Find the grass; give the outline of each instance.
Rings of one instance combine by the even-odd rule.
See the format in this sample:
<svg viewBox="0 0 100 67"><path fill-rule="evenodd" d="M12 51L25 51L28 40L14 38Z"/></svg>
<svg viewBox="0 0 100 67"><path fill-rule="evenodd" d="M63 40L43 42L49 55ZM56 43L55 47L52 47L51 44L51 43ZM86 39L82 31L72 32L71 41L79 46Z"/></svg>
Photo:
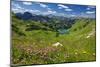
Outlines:
<svg viewBox="0 0 100 67"><path fill-rule="evenodd" d="M22 27L21 24L17 25L15 22L16 26L18 26L19 26L20 30L27 36L20 36L18 35L14 32L12 36L12 54L11 61L12 59L12 64L50 64L57 63L72 62L76 62L91 61L95 61L96 59L96 46L95 33L91 36L88 38L86 38L90 32L94 30L92 29L95 29L95 21L89 21L89 22L85 27L84 25L86 24L86 20L80 20L72 26L69 30L70 30L69 34L65 34L58 36L60 37L54 37L56 36L56 32L50 31L41 30L25 31L24 29L26 28L24 23L23 25L22 23ZM51 45L58 42L60 43L64 46L58 46L56 47ZM15 19L14 21L17 22L23 22L25 21L20 21Z"/></svg>

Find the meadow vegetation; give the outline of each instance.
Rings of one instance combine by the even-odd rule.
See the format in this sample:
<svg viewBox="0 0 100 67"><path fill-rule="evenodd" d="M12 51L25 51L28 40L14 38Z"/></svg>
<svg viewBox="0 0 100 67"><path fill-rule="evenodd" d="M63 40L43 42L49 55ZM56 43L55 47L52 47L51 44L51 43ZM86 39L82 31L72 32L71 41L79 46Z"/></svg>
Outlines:
<svg viewBox="0 0 100 67"><path fill-rule="evenodd" d="M16 18L13 14L12 19L12 52L12 56L11 58L12 64L19 64L17 65L26 64L46 64L63 63L77 62L90 61L95 61L96 59L96 47L95 24L95 19L88 19L82 18L75 20L75 23L71 26L68 28L63 28L69 31L66 32L68 33L63 34L59 34L58 29L55 25L57 25L57 22L55 19L53 22L53 24L47 24L32 20L23 20ZM63 45L62 46L58 45L59 46L54 46L52 45L58 42ZM54 23L55 21L56 23Z"/></svg>

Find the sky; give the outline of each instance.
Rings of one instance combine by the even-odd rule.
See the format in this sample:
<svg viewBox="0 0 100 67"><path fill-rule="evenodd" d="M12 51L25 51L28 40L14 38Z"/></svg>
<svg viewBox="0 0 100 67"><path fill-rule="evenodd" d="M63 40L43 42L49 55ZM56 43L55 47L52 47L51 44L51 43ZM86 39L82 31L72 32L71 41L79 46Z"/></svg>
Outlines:
<svg viewBox="0 0 100 67"><path fill-rule="evenodd" d="M57 16L72 17L86 17L95 18L96 11L96 7L92 5L91 6L89 5L82 5L68 4L55 3L51 3L37 2L33 2L19 1L12 1L11 4L11 11L13 11L15 13L20 13L29 12L33 14L42 15L52 15L50 14Z"/></svg>

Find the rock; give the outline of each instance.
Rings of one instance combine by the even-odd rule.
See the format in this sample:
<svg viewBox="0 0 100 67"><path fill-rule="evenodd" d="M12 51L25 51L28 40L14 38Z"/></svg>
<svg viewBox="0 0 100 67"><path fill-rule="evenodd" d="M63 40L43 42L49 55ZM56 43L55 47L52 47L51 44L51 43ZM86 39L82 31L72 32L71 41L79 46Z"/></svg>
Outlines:
<svg viewBox="0 0 100 67"><path fill-rule="evenodd" d="M89 38L90 36L89 35L85 38Z"/></svg>
<svg viewBox="0 0 100 67"><path fill-rule="evenodd" d="M53 46L57 46L55 47L60 46L64 46L60 43L58 42L52 45Z"/></svg>
<svg viewBox="0 0 100 67"><path fill-rule="evenodd" d="M89 38L95 34L95 30L93 28L93 32L92 30L86 37L87 38Z"/></svg>

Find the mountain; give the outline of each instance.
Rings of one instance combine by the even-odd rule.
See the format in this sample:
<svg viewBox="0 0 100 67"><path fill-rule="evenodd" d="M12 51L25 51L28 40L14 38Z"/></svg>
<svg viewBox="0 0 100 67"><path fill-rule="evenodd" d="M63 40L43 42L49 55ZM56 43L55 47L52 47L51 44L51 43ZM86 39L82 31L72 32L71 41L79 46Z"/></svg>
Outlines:
<svg viewBox="0 0 100 67"><path fill-rule="evenodd" d="M31 15L32 14L26 13L29 19L25 20L23 18L23 16L27 16L24 14L20 14L20 13L16 15L17 14L12 13L12 48L13 52L11 57L15 59L12 59L13 63L20 64L39 64L44 63L42 64L49 63L57 63L62 61L63 62L72 62L89 61L95 61L96 51L96 42L95 33L96 35L95 26L95 19L85 18L71 18L61 17L50 15L49 14L49 19L47 19L48 17L48 16L36 15L32 15L32 18ZM57 43L63 44L61 45L63 46L56 46L58 47L52 46ZM46 22L43 22L43 20L47 20ZM41 19L41 21L38 20ZM50 22L47 22L48 21Z"/></svg>
<svg viewBox="0 0 100 67"><path fill-rule="evenodd" d="M55 16L51 14L49 15L44 16L42 15L38 15L32 14L29 12L26 12L22 13L17 13L15 14L16 18L21 19L26 21L27 20L32 20L37 22L46 23L48 26L48 24L52 24L55 23L56 20L60 25L64 26L62 25L64 22L65 26L64 24L65 28L67 25L68 28L71 27L72 24L74 24L74 20L75 22L76 18L69 18L61 16ZM69 24L69 22L70 22L70 23Z"/></svg>
<svg viewBox="0 0 100 67"><path fill-rule="evenodd" d="M30 22L27 24L31 24L27 26L29 27L25 30L30 31L36 29L50 30L56 31L56 32L60 30L58 29L68 29L72 27L73 25L74 24L79 21L83 21L83 20L85 21L81 23L83 23L87 21L90 22L89 20L95 20L92 18L88 18L74 17L70 18L61 16L55 16L51 14L49 15L44 16L42 15L31 14L30 12L26 12L22 13L18 13L14 14L15 17L20 20L20 19L24 21L25 19L25 22ZM31 23L36 22L34 25ZM88 24L87 22L86 26Z"/></svg>
<svg viewBox="0 0 100 67"><path fill-rule="evenodd" d="M28 12L24 12L23 14L21 13L16 13L16 17L20 19L27 20L32 19L32 14Z"/></svg>
<svg viewBox="0 0 100 67"><path fill-rule="evenodd" d="M49 19L50 18L45 16L32 14L29 12L25 12L23 13L17 13L15 14L17 18L24 20L31 20L43 22L48 22Z"/></svg>

